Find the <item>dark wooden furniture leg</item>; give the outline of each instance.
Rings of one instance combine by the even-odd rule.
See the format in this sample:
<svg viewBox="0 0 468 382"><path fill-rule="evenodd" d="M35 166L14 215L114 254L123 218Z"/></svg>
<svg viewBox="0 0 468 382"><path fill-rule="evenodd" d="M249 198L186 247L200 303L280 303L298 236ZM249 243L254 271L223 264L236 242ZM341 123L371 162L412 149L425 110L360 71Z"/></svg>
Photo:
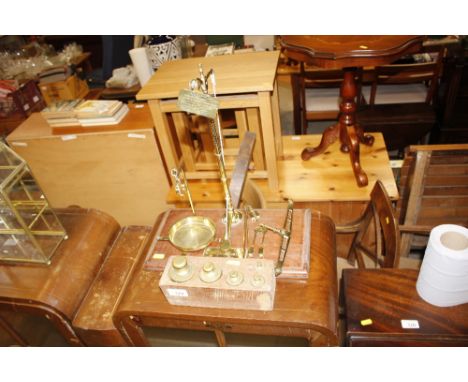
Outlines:
<svg viewBox="0 0 468 382"><path fill-rule="evenodd" d="M322 153L332 144L336 141L340 134L340 125L341 124L337 123L331 126L330 126L323 132L320 144L316 148L307 147L303 150L301 154L301 158L306 161L312 157L318 155Z"/></svg>
<svg viewBox="0 0 468 382"><path fill-rule="evenodd" d="M357 93L355 78L355 68L344 68L344 79L340 91L341 100L340 107L340 115L338 123L326 129L318 146L314 148L306 147L301 154L302 160L308 160L313 156L323 153L331 144L335 142L339 135L342 152L349 153L354 174L359 187L365 187L368 183L367 176L360 166L359 145L361 143L370 146L374 143L374 138L369 135L365 135L361 127L355 123L356 108L356 104L355 100Z"/></svg>

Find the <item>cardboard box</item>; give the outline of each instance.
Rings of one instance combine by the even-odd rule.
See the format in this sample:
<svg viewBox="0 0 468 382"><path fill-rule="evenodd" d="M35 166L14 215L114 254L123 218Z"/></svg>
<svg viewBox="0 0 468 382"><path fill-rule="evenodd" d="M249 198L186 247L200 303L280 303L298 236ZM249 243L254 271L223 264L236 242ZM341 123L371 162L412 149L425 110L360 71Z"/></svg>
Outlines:
<svg viewBox="0 0 468 382"><path fill-rule="evenodd" d="M75 75L71 75L67 80L55 82L44 84L39 84L40 90L47 105L50 105L55 102L61 100L67 100L80 99L85 97L89 91L88 85L85 80L82 80Z"/></svg>

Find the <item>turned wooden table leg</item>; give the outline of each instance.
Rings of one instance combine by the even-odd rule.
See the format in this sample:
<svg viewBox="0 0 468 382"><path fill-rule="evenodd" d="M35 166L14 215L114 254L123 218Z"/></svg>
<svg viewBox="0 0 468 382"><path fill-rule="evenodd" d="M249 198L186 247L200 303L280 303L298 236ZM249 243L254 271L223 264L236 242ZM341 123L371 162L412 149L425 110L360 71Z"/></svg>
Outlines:
<svg viewBox="0 0 468 382"><path fill-rule="evenodd" d="M356 133L358 137L359 142L362 143L367 146L372 146L375 140L373 136L368 134L365 134L362 128L359 124L356 123L355 125Z"/></svg>
<svg viewBox="0 0 468 382"><path fill-rule="evenodd" d="M344 68L344 79L340 91L341 100L340 109L340 115L339 122L342 126L342 134L340 138L343 144L345 143L342 139L347 130L345 127L352 126L357 136L358 142L370 146L374 143L374 137L368 134L366 135L360 125L356 121L356 114L357 104L356 106L357 88L355 78L356 69L352 68ZM342 151L347 152L347 150L342 148Z"/></svg>
<svg viewBox="0 0 468 382"><path fill-rule="evenodd" d="M341 151L349 153L352 167L358 186L363 187L368 184L368 179L360 164L360 150L359 145L361 142L367 145L372 145L374 141L373 137L369 135L365 136L361 127L356 124L356 104L355 100L357 95L357 89L355 79L355 69L351 68L344 68L344 80L340 90L340 94L342 98L340 106L340 118L339 116L340 131Z"/></svg>
<svg viewBox="0 0 468 382"><path fill-rule="evenodd" d="M349 148L349 152L351 163L356 180L359 187L365 187L368 183L368 178L366 174L361 167L360 162L360 153L359 140L354 126L349 126L345 128L347 132L344 136L346 140L346 142L342 144L345 145Z"/></svg>
<svg viewBox="0 0 468 382"><path fill-rule="evenodd" d="M339 123L331 126L326 129L323 134L319 146L314 148L310 147L306 147L301 154L301 158L306 161L312 157L318 155L322 153L332 144L336 141L340 134L340 127Z"/></svg>
<svg viewBox="0 0 468 382"><path fill-rule="evenodd" d="M368 183L368 179L360 164L360 159L359 144L361 143L370 146L374 143L374 138L369 135L365 135L363 129L357 124L355 119L356 113L356 104L355 100L357 93L357 89L355 81L355 69L351 68L344 68L344 79L340 91L341 98L340 109L340 114L338 123L326 129L322 136L319 146L314 148L306 147L302 152L300 157L304 160L308 160L313 156L321 154L326 150L328 146L335 142L338 137L340 138L342 152L349 153L354 174L359 187L365 187Z"/></svg>
<svg viewBox="0 0 468 382"><path fill-rule="evenodd" d="M341 98L339 119L340 131L341 151L347 153L351 150L347 127L352 126L354 130L355 122L356 105L355 100L357 90L354 78L355 72L353 69L345 69L344 74L344 80L341 86L340 93Z"/></svg>

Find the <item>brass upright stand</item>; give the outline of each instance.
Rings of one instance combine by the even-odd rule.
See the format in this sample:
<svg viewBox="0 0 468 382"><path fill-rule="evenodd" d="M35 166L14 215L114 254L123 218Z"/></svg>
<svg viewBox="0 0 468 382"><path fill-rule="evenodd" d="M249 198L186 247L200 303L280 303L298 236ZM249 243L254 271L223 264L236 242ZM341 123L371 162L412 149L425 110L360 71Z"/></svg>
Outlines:
<svg viewBox="0 0 468 382"><path fill-rule="evenodd" d="M215 76L212 68L205 76L202 66L199 64L199 72L200 76L190 81L189 86L191 91L181 91L179 95L179 100L178 105L182 110L209 118L209 124L214 146L215 152L220 173L220 179L222 184L225 197L226 213L226 224L223 238L220 242L219 247L211 247L206 249L205 254L212 256L243 256L243 251L231 246L231 226L241 221L242 217L242 213L234 209L230 192L228 187L221 128L219 118L215 87ZM212 82L214 90L214 98L208 94L208 78Z"/></svg>

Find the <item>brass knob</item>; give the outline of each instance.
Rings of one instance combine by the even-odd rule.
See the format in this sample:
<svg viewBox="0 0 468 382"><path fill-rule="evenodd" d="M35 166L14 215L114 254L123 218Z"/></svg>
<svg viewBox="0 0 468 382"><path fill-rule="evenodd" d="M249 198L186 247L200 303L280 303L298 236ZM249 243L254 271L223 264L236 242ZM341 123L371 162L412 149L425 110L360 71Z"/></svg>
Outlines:
<svg viewBox="0 0 468 382"><path fill-rule="evenodd" d="M229 285L234 286L240 285L243 281L243 275L241 272L233 270L234 271L229 272L228 276L226 279L226 281Z"/></svg>
<svg viewBox="0 0 468 382"><path fill-rule="evenodd" d="M172 281L177 282L184 282L189 280L193 275L193 271L186 257L187 256L175 256L172 261L170 270L169 271L169 276Z"/></svg>
<svg viewBox="0 0 468 382"><path fill-rule="evenodd" d="M200 271L200 275L199 276L202 281L207 283L211 283L216 281L220 278L222 273L221 269L216 267L216 265L212 262L208 262L206 263L205 263Z"/></svg>

